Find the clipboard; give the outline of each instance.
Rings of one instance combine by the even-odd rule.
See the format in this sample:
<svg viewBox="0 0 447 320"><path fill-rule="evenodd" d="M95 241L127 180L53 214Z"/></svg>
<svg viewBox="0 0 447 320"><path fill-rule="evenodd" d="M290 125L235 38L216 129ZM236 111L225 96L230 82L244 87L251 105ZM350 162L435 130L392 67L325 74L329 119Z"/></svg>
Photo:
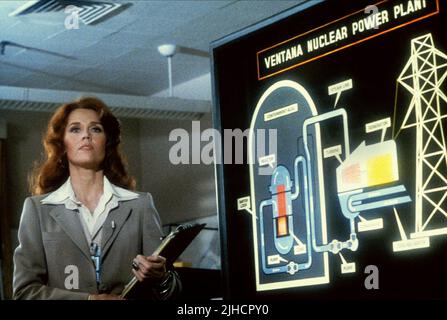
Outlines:
<svg viewBox="0 0 447 320"><path fill-rule="evenodd" d="M205 223L200 224L184 224L180 225L174 230L169 233L162 241L158 247L154 252L153 255L159 255L166 258L166 266L168 267L174 263L175 261L206 225ZM140 294L141 286L136 285L140 282L134 276L125 287L120 296L126 299L130 299L138 297Z"/></svg>

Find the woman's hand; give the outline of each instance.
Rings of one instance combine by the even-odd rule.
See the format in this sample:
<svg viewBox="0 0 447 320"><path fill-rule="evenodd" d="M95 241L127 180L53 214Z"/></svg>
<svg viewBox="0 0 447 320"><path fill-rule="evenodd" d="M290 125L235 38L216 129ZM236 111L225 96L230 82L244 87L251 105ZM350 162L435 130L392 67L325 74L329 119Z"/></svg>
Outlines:
<svg viewBox="0 0 447 320"><path fill-rule="evenodd" d="M162 281L166 278L167 274L166 267L166 259L161 256L153 256L155 255L148 256L138 255L133 261L134 270L132 270L136 278L140 281L153 281L157 283Z"/></svg>

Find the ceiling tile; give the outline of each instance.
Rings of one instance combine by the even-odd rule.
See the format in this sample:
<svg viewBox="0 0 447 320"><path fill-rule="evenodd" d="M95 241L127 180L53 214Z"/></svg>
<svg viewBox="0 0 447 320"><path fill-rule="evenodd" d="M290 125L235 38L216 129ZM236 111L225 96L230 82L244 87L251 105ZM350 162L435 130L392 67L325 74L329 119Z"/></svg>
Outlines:
<svg viewBox="0 0 447 320"><path fill-rule="evenodd" d="M11 41L19 41L23 37L27 38L31 38L35 37L40 39L44 39L51 36L64 31L64 27L59 25L47 25L43 23L28 22L21 18L16 18L19 23L15 23L9 27L4 30L5 33Z"/></svg>
<svg viewBox="0 0 447 320"><path fill-rule="evenodd" d="M102 40L107 41L114 45L121 46L132 48L144 48L152 45L152 40L153 38L146 34L142 34L130 32L121 31L116 33L111 34Z"/></svg>
<svg viewBox="0 0 447 320"><path fill-rule="evenodd" d="M89 67L81 64L77 65L72 65L62 64L58 63L60 64L50 64L46 67L50 70L55 74L59 76L67 77L71 77L84 71L90 69Z"/></svg>
<svg viewBox="0 0 447 320"><path fill-rule="evenodd" d="M151 50L147 49L136 49L119 56L109 61L111 68L118 68L123 69L127 68L132 69L139 69L156 64L160 64L160 55L155 48Z"/></svg>
<svg viewBox="0 0 447 320"><path fill-rule="evenodd" d="M61 32L54 34L45 40L58 41L68 41L71 43L93 43L101 40L114 33L116 31L101 28L94 26L80 26L80 29L65 29Z"/></svg>
<svg viewBox="0 0 447 320"><path fill-rule="evenodd" d="M73 56L79 59L84 59L89 60L93 58L97 62L103 62L112 59L129 52L133 49L124 45L114 44L104 40L89 44L89 46L73 52Z"/></svg>
<svg viewBox="0 0 447 320"><path fill-rule="evenodd" d="M12 18L7 15L19 6L21 2L0 0L0 40L9 40L35 49L26 50L7 46L5 55L0 57L0 83L66 90L78 90L84 92L131 93L141 95L148 95L167 89L168 85L167 59L159 54L157 48L159 44L170 43L190 48L208 51L210 42L243 28L303 1L139 1L113 0L131 4L128 8L98 24L88 26L80 24L79 29L69 30L65 28L64 21L67 16L64 12L49 14L39 14ZM173 81L174 86L210 72L210 59L177 53L172 60ZM61 54L69 57L61 57L56 54ZM202 90L210 90L208 86Z"/></svg>
<svg viewBox="0 0 447 320"><path fill-rule="evenodd" d="M18 70L20 69L23 73L28 74L43 71L47 69L48 67L48 63L39 61L33 61L30 59L16 59L16 57L12 57L0 56L0 65L2 69L10 67L15 69Z"/></svg>
<svg viewBox="0 0 447 320"><path fill-rule="evenodd" d="M15 85L20 87L39 88L48 88L48 84L53 82L60 81L60 78L49 73L38 73L36 72L18 80L15 84Z"/></svg>
<svg viewBox="0 0 447 320"><path fill-rule="evenodd" d="M10 85L14 83L19 79L23 78L29 75L29 71L19 67L20 66L8 65L0 61L0 86L3 85Z"/></svg>
<svg viewBox="0 0 447 320"><path fill-rule="evenodd" d="M125 92L119 89L103 85L99 85L88 82L65 80L67 81L62 81L52 84L51 89L57 90L61 90L78 91L82 94L95 93L105 93L124 94Z"/></svg>
<svg viewBox="0 0 447 320"><path fill-rule="evenodd" d="M161 86L158 82L153 82L149 79L145 79L145 81L135 81L131 78L125 78L120 77L111 79L105 84L111 87L120 88L123 93L127 94L144 96L148 96L153 93L157 92Z"/></svg>

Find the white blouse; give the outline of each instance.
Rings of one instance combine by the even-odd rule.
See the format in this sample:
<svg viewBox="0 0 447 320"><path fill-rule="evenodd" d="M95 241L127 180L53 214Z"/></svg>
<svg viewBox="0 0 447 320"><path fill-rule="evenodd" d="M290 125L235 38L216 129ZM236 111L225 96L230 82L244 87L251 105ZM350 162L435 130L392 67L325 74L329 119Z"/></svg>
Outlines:
<svg viewBox="0 0 447 320"><path fill-rule="evenodd" d="M41 201L42 204L64 204L67 209L72 211L79 212L80 219L83 226L88 243L90 243L94 240L96 242L101 242L98 238L99 234L98 234L110 211L117 207L119 201L126 201L138 198L138 194L114 185L110 183L106 176L104 174L103 187L103 192L93 213L83 204L78 200L77 200L69 177L63 185L43 199Z"/></svg>

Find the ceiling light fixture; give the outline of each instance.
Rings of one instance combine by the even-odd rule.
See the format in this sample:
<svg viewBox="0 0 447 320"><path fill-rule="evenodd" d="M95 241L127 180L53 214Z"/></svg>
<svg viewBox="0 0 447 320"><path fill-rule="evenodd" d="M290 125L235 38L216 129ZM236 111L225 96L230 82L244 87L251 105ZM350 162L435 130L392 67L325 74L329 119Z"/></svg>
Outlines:
<svg viewBox="0 0 447 320"><path fill-rule="evenodd" d="M169 97L173 97L172 72L172 57L176 54L177 50L177 46L173 44L164 44L157 47L160 54L168 58L168 67L169 87Z"/></svg>

